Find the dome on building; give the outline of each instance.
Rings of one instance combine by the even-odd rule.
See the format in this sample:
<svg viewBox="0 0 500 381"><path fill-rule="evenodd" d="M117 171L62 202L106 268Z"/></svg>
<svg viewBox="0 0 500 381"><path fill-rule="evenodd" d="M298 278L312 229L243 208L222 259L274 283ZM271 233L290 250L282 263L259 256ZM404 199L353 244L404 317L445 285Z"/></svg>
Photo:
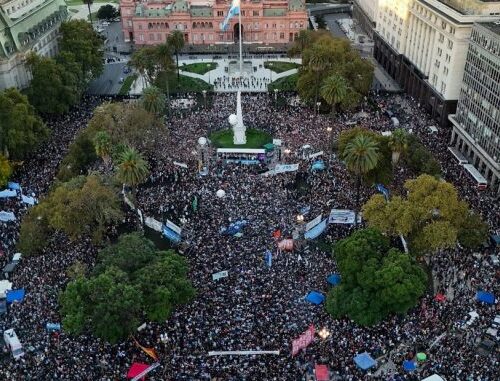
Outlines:
<svg viewBox="0 0 500 381"><path fill-rule="evenodd" d="M305 2L302 0L289 0L289 2L288 9L291 11L301 11L305 9Z"/></svg>
<svg viewBox="0 0 500 381"><path fill-rule="evenodd" d="M189 8L189 6L188 1L184 0L175 0L175 1L172 5L172 12L188 12Z"/></svg>

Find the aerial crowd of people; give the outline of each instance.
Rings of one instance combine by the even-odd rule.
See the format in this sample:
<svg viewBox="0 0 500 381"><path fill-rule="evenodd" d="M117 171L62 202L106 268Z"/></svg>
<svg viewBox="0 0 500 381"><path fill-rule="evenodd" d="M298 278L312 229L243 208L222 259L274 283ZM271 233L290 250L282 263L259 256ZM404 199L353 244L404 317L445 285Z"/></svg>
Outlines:
<svg viewBox="0 0 500 381"><path fill-rule="evenodd" d="M277 240L292 237L304 229L296 217L303 213L306 223L320 214L326 217L332 208L351 209L355 207L355 180L332 149L331 142L356 119L358 125L380 132L394 129L392 122L383 112L389 109L396 113L402 127L417 135L439 160L444 179L453 183L463 199L488 222L492 232L500 228L500 208L494 192L477 190L472 181L447 150L450 130L442 128L431 134L427 126L435 124L412 99L403 95L371 95L374 107L364 103L362 112L331 117L299 104L295 97L283 95L286 104L277 110L274 94L242 95L243 117L245 126L264 130L283 143L271 161L299 165L299 171L263 176L266 165L228 164L217 158L214 147L208 147L209 158L202 158L209 172L199 175L200 147L197 140L219 129L229 128L228 116L236 111L235 94L215 94L209 106L200 105L188 113L174 113L167 121L169 133L164 139L162 149L149 157L150 177L138 190L136 205L144 214L162 221L170 220L183 227L184 243L177 249L187 258L190 268L189 276L198 292L194 301L177 309L167 321L161 324L151 323L134 335L142 346L155 348L161 365L146 377L151 380L307 380L316 364L327 364L332 380L419 380L436 372L447 380L493 381L498 378L499 365L497 352L478 355L477 346L497 312L495 307L477 302L474 297L478 288L500 294L498 264L493 263L494 248L483 248L477 254L459 247L438 252L431 257L430 268L434 281L425 297L404 317L394 316L373 327L360 327L347 318L336 320L326 313L323 305L309 304L304 297L311 290L328 293L327 276L338 271L335 262L326 246L353 233L355 226L331 224L317 241L305 241L299 236L298 248L290 253L277 250ZM23 259L9 278L16 288L25 288L26 296L22 303L11 304L7 315L0 316L0 331L14 327L27 352L18 362L6 355L0 359L1 380L122 380L133 362L154 363L130 338L114 346L88 334L72 337L63 330L56 334L46 331L46 322L61 322L57 297L68 281L68 268L78 260L93 268L98 250L86 237L72 242L61 233L56 233L41 255ZM26 191L42 198L52 184L59 165L75 135L86 126L96 105L106 99L85 98L84 103L66 115L46 122L52 131L51 136L13 177ZM0 266L4 266L15 252L21 217L29 208L16 199L0 200L1 209L14 212L18 220L0 224L1 251ZM291 354L291 343L312 324L325 333L296 355ZM367 372L356 367L352 357L366 351L378 360L378 367ZM405 180L417 176L401 164L396 170L390 193L400 193ZM245 351L249 350L279 351L279 355L209 356L209 351ZM310 153L320 152L326 167L323 171L311 171L311 162L303 152L304 146L309 146ZM413 358L417 352L425 352L428 358L413 372L404 371L403 360ZM237 237L222 233L230 224L242 220L248 223ZM141 230L138 216L125 205L128 220ZM466 326L462 323L471 310L480 315L473 324ZM362 191L363 202L377 191L365 185ZM263 261L266 249L274 253L271 267ZM212 274L227 270L228 276L214 281ZM225 197L216 197L217 190L224 190ZM435 298L437 293L444 294L444 300Z"/></svg>

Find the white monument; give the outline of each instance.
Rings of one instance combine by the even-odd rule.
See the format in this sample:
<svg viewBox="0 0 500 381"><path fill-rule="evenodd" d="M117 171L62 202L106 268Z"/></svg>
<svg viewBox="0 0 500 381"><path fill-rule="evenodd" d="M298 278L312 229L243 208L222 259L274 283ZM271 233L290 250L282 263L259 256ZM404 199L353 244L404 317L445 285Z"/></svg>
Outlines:
<svg viewBox="0 0 500 381"><path fill-rule="evenodd" d="M242 92L238 91L237 96L237 111L236 115L232 113L229 117L229 122L232 126L234 135L233 142L236 145L242 145L247 143L246 134L246 128L243 123L242 111L241 100L241 93Z"/></svg>

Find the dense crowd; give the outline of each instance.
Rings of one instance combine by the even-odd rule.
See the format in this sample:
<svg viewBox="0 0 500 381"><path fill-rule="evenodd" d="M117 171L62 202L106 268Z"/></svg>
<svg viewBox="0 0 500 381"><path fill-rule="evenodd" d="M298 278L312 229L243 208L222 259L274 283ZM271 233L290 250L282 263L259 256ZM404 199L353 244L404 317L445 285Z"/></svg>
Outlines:
<svg viewBox="0 0 500 381"><path fill-rule="evenodd" d="M324 306L310 305L303 297L311 290L328 291L327 276L336 271L336 265L329 252L315 241L305 242L295 252L278 252L273 234L278 229L284 239L303 229L295 218L305 206L311 210L304 216L308 222L320 213L326 216L332 208L352 209L354 205L354 184L344 165L331 152L330 142L355 118L365 127L380 131L393 130L392 121L382 112L387 108L397 112L402 128L411 129L436 156L442 167L444 178L457 186L463 198L488 221L492 230L499 229L499 206L493 193L477 191L473 183L447 152L449 130L443 129L431 135L427 127L433 123L411 99L403 96L372 96L377 109L365 104L363 113L332 118L301 106L292 97L281 110L276 110L273 98L266 94L242 96L244 121L247 126L265 130L282 142L280 162L300 164L298 172L266 177L259 174L266 170L263 165L248 166L223 163L211 149L208 175L198 176L199 138L221 128L229 128L228 115L235 112L235 95L216 95L210 108L201 107L188 115L174 115L168 120L169 134L162 150L148 158L151 165L151 177L137 192L137 205L144 214L162 220L169 219L182 226L187 243L181 247L190 264L190 278L197 289L197 297L191 304L178 308L165 324L151 324L136 334L137 340L146 347L155 347L162 365L147 377L152 380L305 380L316 363L329 365L333 380L418 380L435 372L450 380L492 381L498 378L498 352L479 356L476 346L495 315L495 308L473 300L478 287L499 294L498 268L492 261L493 248L484 248L476 255L459 247L437 253L431 260L434 285L420 302L405 318L395 316L372 328L361 328L348 319L334 320L325 313ZM71 243L61 234L56 234L42 255L23 260L11 277L14 286L26 288L26 300L11 307L8 315L0 317L0 329L14 328L28 353L17 362L7 356L1 360L0 380L122 380L133 361L152 362L130 339L113 346L87 334L72 338L63 331L56 336L45 331L46 322L60 322L56 295L68 283L67 269L78 260L93 268L97 249L86 239ZM62 118L48 123L53 131L51 138L14 178L27 190L41 197L53 182L57 167L75 134L86 125L98 100L89 98L81 107ZM295 357L291 357L291 342L311 325L331 333L324 339L319 337ZM6 257L13 255L19 221L1 225L2 249ZM352 356L365 350L380 360L378 370L366 373L356 368ZM229 350L280 350L280 355L238 356L208 356L208 352ZM348 225L330 225L321 238L324 243L331 243L350 234L354 228ZM407 373L402 368L403 359L412 357L418 350L429 356L416 373ZM302 154L308 144L309 153L323 151L324 171L310 172L311 162ZM241 237L221 235L222 228L242 219L248 221ZM392 194L400 192L405 179L416 175L401 166L391 187ZM27 208L12 200L0 206L21 216ZM472 309L480 315L474 324L463 330L461 322ZM264 252L270 249L274 254L271 269L264 264ZM212 273L228 270L228 277L213 282ZM364 186L361 199L366 200L375 190ZM446 301L435 301L437 291L447 296ZM214 196L219 189L226 191L224 199ZM173 162L188 164L186 169Z"/></svg>

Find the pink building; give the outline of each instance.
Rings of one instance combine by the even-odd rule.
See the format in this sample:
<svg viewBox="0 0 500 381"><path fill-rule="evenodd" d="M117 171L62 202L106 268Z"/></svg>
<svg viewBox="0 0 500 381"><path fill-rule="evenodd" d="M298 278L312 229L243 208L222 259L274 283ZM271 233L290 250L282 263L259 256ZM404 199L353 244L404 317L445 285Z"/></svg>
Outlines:
<svg viewBox="0 0 500 381"><path fill-rule="evenodd" d="M239 30L238 17L233 17L226 31L221 31L220 25L226 16L231 4L231 0L121 0L120 5L123 31L125 40L133 42L137 45L150 45L164 43L168 34L175 30L183 31L186 44L228 44L238 41ZM308 28L308 20L304 0L241 0L243 42L248 43L286 43L294 41L300 30Z"/></svg>

